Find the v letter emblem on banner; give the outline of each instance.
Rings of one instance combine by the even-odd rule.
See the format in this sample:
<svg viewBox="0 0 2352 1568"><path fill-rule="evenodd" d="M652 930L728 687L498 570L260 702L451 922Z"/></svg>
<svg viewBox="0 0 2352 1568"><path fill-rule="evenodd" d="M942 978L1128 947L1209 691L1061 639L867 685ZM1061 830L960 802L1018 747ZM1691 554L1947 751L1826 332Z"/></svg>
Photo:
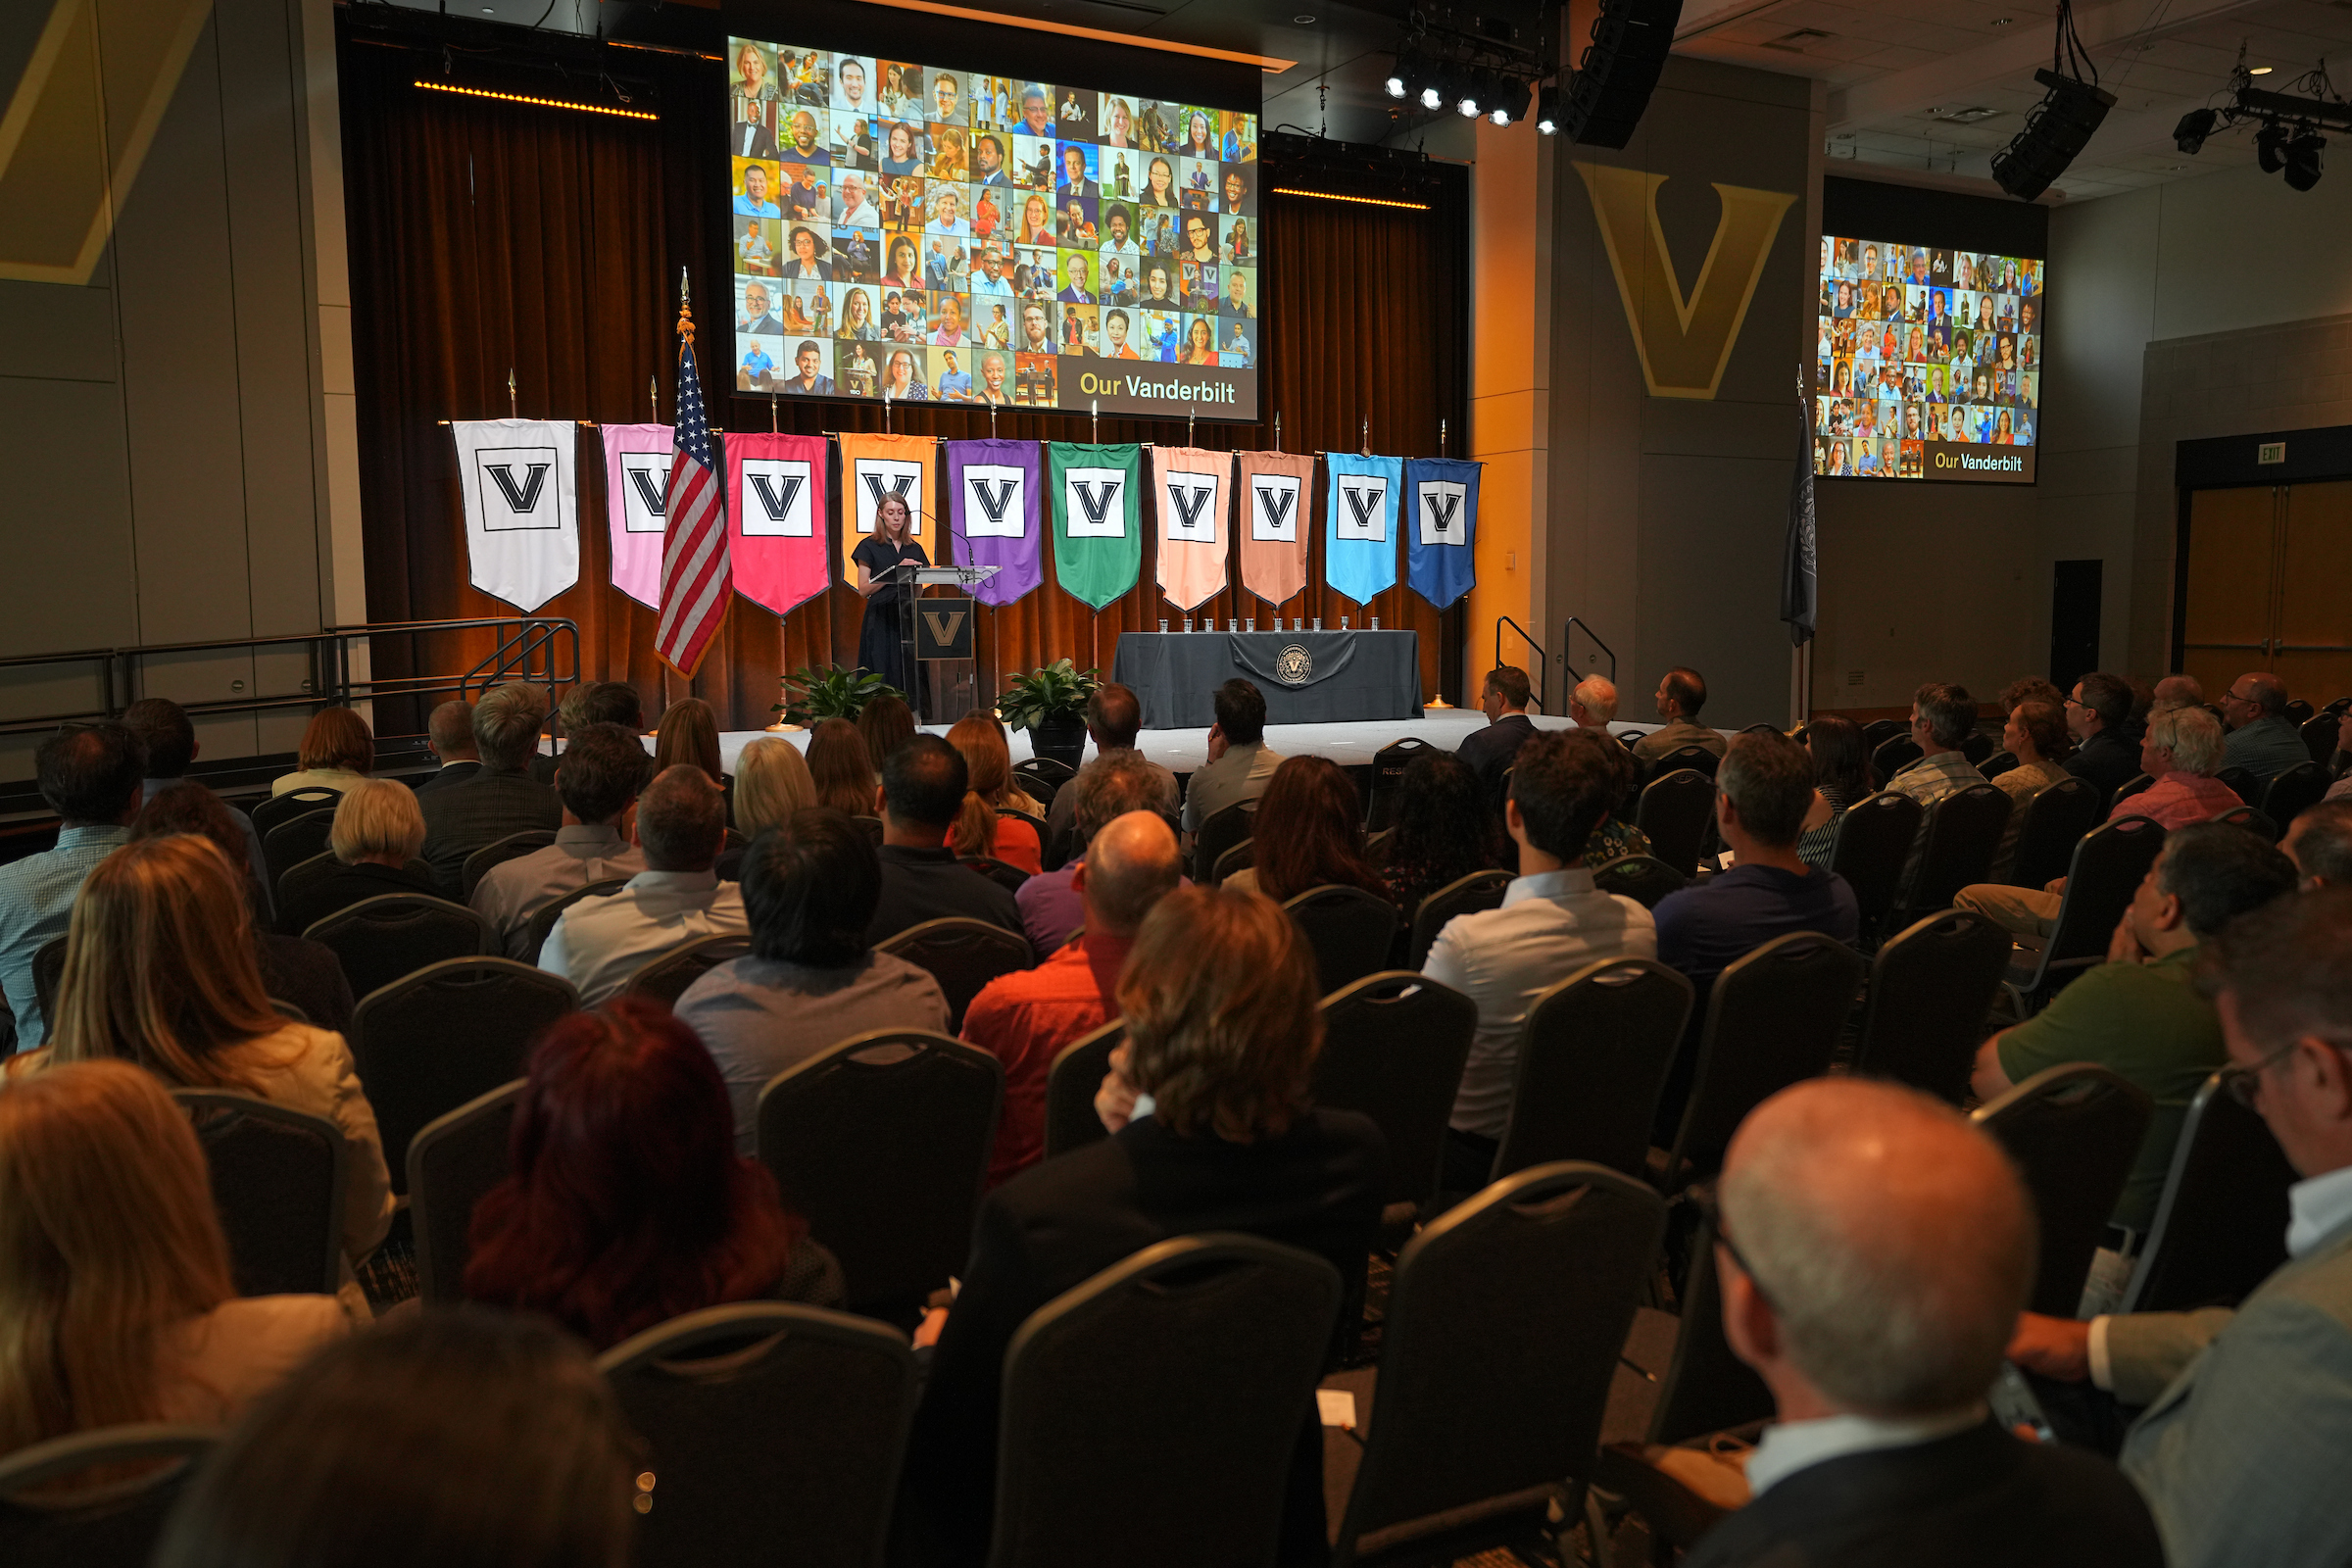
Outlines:
<svg viewBox="0 0 2352 1568"><path fill-rule="evenodd" d="M644 467L634 467L627 470L627 474L645 510L654 516L666 517L666 485L669 466L663 465L659 470L659 478L654 470Z"/></svg>
<svg viewBox="0 0 2352 1568"><path fill-rule="evenodd" d="M1460 506L1462 497L1456 493L1432 493L1425 494L1425 501L1433 527L1441 533L1447 532Z"/></svg>
<svg viewBox="0 0 2352 1568"><path fill-rule="evenodd" d="M491 476L511 510L517 514L528 514L535 512L550 465L535 463L527 466L527 478L521 487L517 487L513 476L513 465L484 465L484 470Z"/></svg>
<svg viewBox="0 0 2352 1568"><path fill-rule="evenodd" d="M1198 529L1201 515L1214 494L1213 488L1184 488L1171 486L1168 493L1179 514L1181 526L1188 534Z"/></svg>
<svg viewBox="0 0 2352 1568"><path fill-rule="evenodd" d="M1298 496L1297 490L1287 485L1271 487L1261 485L1254 487L1259 506L1267 523L1273 529L1279 530L1285 527Z"/></svg>
<svg viewBox="0 0 2352 1568"><path fill-rule="evenodd" d="M798 474L777 475L746 472L746 480L757 493L763 509L771 521L781 523L787 518L804 482Z"/></svg>
<svg viewBox="0 0 2352 1568"><path fill-rule="evenodd" d="M1668 176L1633 169L1576 162L1588 189L1651 396L1713 400L1760 278L1761 270L1795 194L1712 183L1722 205L1716 228L1690 299L1685 299L1658 220L1656 195Z"/></svg>
<svg viewBox="0 0 2352 1568"><path fill-rule="evenodd" d="M862 471L862 476L873 504L878 508L885 494L884 483L885 475L867 469ZM903 472L888 476L891 482L888 493L904 498L908 497L915 475Z"/></svg>
<svg viewBox="0 0 2352 1568"><path fill-rule="evenodd" d="M1098 529L1103 527L1111 508L1117 503L1122 481L1107 480L1093 484L1073 479L1070 485L1086 514L1089 526Z"/></svg>
<svg viewBox="0 0 2352 1568"><path fill-rule="evenodd" d="M987 479L975 477L969 481L970 495L985 514L992 527L1002 528L1017 483L1010 479L998 481L993 486Z"/></svg>

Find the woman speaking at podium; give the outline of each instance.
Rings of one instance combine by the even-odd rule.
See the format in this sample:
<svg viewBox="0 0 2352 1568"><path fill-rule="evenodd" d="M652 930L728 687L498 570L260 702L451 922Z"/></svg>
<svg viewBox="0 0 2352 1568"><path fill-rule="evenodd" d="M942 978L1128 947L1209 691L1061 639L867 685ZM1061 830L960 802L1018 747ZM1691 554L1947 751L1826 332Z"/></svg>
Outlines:
<svg viewBox="0 0 2352 1568"><path fill-rule="evenodd" d="M912 698L914 692L905 645L906 616L911 613L912 589L896 578L881 580L882 574L907 561L923 566L930 564L922 546L911 537L911 516L908 503L901 494L885 493L875 507L873 533L857 547L852 558L858 569L856 589L866 602L859 636L859 664Z"/></svg>

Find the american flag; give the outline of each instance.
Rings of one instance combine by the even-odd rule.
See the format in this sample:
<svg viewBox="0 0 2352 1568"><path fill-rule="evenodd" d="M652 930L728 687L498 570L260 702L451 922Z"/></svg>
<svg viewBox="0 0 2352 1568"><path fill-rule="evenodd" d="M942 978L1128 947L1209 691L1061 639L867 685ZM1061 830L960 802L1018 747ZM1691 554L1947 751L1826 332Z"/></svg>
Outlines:
<svg viewBox="0 0 2352 1568"><path fill-rule="evenodd" d="M668 481L657 654L682 674L691 677L723 620L731 589L722 486L696 368L690 322L682 312L674 456Z"/></svg>

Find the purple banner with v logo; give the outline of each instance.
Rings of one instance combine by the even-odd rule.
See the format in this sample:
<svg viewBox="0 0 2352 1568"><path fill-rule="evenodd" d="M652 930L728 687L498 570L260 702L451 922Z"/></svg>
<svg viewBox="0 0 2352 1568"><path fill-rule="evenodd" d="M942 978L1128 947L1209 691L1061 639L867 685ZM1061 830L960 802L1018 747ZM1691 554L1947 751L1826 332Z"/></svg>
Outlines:
<svg viewBox="0 0 2352 1568"><path fill-rule="evenodd" d="M973 587L974 598L993 607L1008 606L1042 585L1041 472L1040 447L1032 441L975 440L946 442L953 560L956 564L996 565L1001 570Z"/></svg>

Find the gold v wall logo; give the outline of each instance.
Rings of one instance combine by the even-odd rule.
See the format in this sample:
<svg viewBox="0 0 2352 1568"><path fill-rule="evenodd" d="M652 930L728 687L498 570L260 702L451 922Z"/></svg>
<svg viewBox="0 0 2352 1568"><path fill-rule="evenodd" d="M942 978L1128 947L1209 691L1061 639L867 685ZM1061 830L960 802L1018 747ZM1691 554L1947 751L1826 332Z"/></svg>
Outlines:
<svg viewBox="0 0 2352 1568"><path fill-rule="evenodd" d="M1669 176L1638 170L1575 162L1590 194L1651 396L1713 399L1757 286L1764 264L1794 194L1713 183L1722 207L1714 234L1690 299L1684 298L1657 217L1656 193Z"/></svg>

